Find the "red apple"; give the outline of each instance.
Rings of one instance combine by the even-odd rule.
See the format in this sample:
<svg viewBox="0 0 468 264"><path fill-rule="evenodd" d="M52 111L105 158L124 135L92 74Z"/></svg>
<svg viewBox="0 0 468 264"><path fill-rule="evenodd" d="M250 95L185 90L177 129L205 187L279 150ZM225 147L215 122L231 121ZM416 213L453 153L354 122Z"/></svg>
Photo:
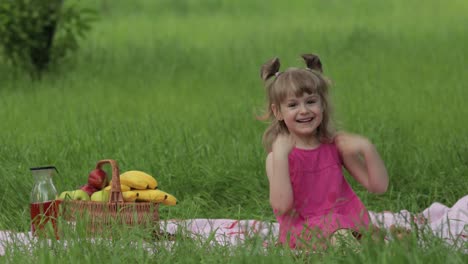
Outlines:
<svg viewBox="0 0 468 264"><path fill-rule="evenodd" d="M99 168L97 168L90 172L88 179L88 185L89 185L99 190L103 189L107 184L107 176L105 171Z"/></svg>
<svg viewBox="0 0 468 264"><path fill-rule="evenodd" d="M80 189L84 191L90 196L95 192L99 190L98 189L88 184L85 185L80 188Z"/></svg>

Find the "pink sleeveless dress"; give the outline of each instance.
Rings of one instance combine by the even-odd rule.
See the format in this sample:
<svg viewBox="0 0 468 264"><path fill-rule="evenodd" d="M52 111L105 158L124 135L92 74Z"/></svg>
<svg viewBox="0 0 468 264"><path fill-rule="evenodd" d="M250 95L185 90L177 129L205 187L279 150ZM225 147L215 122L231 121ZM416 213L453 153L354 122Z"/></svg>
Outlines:
<svg viewBox="0 0 468 264"><path fill-rule="evenodd" d="M287 243L293 248L304 241L308 241L314 237L319 238L326 238L339 229L350 229L358 231L369 226L369 215L364 205L354 192L344 177L342 170L342 161L335 144L321 144L318 148L309 150L294 148L289 155L289 169L293 192L293 207L296 211L296 215L288 215L276 216L280 226L279 242L283 244Z"/></svg>

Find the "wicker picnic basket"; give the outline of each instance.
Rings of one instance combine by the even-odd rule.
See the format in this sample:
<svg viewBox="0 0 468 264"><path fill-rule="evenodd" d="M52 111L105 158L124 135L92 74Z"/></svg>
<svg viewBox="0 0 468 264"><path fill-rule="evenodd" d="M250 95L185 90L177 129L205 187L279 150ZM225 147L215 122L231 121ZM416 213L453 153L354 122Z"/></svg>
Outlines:
<svg viewBox="0 0 468 264"><path fill-rule="evenodd" d="M97 234L115 224L121 224L129 226L145 226L156 227L159 220L159 204L151 202L125 202L122 195L119 170L116 160L107 159L98 161L96 168L101 169L103 165L109 163L112 169L112 180L109 201L105 202L74 200L66 200L61 203L63 216L66 221L74 223L78 223L78 221L84 221L86 226L87 232L93 234Z"/></svg>

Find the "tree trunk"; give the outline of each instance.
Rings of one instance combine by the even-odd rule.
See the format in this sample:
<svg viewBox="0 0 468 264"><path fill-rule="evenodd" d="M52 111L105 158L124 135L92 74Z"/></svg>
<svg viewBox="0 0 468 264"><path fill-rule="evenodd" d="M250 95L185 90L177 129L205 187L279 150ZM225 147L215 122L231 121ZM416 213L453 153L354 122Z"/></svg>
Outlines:
<svg viewBox="0 0 468 264"><path fill-rule="evenodd" d="M57 20L57 16L63 3L63 0L50 0L49 10L40 15L47 16L54 15L54 19L49 20L48 23L44 24L41 31L37 32L37 35L33 38L38 41L38 45L35 45L30 51L30 55L31 61L37 72L40 73L47 69L51 59L51 50L56 29L58 21ZM41 17L38 21L47 21L46 17Z"/></svg>

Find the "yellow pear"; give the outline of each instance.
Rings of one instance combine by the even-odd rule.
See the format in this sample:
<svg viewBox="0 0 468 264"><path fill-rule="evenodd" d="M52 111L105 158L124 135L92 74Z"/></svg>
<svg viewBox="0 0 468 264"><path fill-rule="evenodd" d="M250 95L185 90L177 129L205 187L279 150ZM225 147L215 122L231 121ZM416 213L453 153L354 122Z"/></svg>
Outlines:
<svg viewBox="0 0 468 264"><path fill-rule="evenodd" d="M102 190L100 191L94 192L91 197L91 201L102 202L108 202L109 200L109 194L110 192L106 190Z"/></svg>

